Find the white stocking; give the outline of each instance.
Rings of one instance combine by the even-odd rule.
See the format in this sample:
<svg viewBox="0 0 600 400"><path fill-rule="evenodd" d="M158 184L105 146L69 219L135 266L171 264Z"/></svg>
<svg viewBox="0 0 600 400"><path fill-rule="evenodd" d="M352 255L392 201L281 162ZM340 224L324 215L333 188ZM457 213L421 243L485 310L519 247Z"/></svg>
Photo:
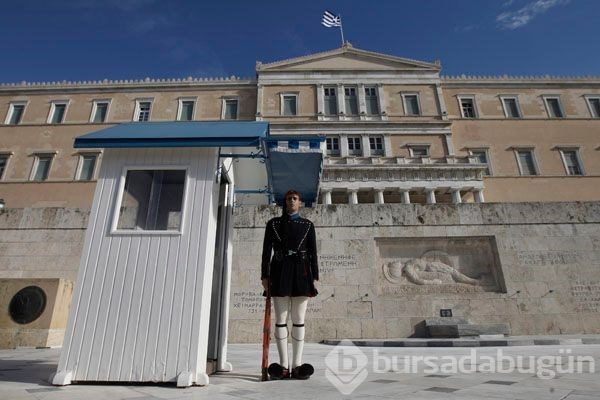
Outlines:
<svg viewBox="0 0 600 400"><path fill-rule="evenodd" d="M291 297L273 297L275 316L275 329L274 334L280 359L280 365L287 370L289 367L287 343L288 334L287 321Z"/></svg>
<svg viewBox="0 0 600 400"><path fill-rule="evenodd" d="M293 353L292 368L299 367L302 363L302 354L303 350L305 333L304 320L308 302L308 297L302 296L292 297L291 304L291 316L293 325L292 330L292 347Z"/></svg>

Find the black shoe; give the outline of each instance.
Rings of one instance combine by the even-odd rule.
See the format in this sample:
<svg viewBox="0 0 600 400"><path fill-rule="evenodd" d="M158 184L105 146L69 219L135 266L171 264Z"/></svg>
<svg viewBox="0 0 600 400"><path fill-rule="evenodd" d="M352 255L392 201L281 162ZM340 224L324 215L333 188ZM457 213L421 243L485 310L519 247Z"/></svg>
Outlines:
<svg viewBox="0 0 600 400"><path fill-rule="evenodd" d="M287 368L283 368L280 364L276 363L272 363L268 368L268 372L271 380L273 380L288 379L290 376L289 371Z"/></svg>
<svg viewBox="0 0 600 400"><path fill-rule="evenodd" d="M314 373L314 367L311 365L306 363L292 369L292 372L291 377L294 379L306 380L307 379Z"/></svg>

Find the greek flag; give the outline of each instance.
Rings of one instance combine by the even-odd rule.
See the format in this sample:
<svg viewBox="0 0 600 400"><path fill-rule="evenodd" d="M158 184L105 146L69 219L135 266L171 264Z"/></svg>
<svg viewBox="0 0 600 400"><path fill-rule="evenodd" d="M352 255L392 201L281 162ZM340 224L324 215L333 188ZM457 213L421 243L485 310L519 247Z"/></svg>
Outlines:
<svg viewBox="0 0 600 400"><path fill-rule="evenodd" d="M323 15L322 21L322 25L326 27L341 27L341 19L339 16L335 16L335 15L328 11L325 11Z"/></svg>

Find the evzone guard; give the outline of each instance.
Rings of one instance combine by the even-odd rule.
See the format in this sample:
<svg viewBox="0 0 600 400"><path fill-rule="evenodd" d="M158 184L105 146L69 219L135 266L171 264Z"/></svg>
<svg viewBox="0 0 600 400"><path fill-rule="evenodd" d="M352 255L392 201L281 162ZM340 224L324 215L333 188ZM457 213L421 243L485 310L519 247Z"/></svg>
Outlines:
<svg viewBox="0 0 600 400"><path fill-rule="evenodd" d="M268 221L265 232L262 255L261 278L267 300L267 307L269 307L270 297L274 298L275 326L274 336L276 341L280 362L270 364L267 369L270 379L308 379L314 372L314 367L307 363L302 363L302 356L305 333L305 316L309 297L317 296L317 292L314 282L318 280L318 266L315 228L310 220L300 217L301 196L298 192L291 190L285 194L282 215ZM265 367L268 362L268 339L270 324L265 317L265 334L268 338L263 338L263 380L266 379ZM292 356L291 369L288 358L288 314L291 314L292 326L291 334L292 344Z"/></svg>

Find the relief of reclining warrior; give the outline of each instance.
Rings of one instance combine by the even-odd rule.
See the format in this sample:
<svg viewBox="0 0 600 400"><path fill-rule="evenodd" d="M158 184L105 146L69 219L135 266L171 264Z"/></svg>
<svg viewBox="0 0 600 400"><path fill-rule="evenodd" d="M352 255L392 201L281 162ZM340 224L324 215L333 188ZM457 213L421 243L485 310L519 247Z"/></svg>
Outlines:
<svg viewBox="0 0 600 400"><path fill-rule="evenodd" d="M454 282L475 285L483 285L481 280L472 278L465 275L453 267L445 263L424 258L416 258L406 261L404 264L398 260L390 262L384 267L384 275L392 282L397 281L403 274L407 280L415 284L421 285L432 284L443 284L444 282L440 279L427 279L422 276L422 272L430 272L448 274Z"/></svg>

